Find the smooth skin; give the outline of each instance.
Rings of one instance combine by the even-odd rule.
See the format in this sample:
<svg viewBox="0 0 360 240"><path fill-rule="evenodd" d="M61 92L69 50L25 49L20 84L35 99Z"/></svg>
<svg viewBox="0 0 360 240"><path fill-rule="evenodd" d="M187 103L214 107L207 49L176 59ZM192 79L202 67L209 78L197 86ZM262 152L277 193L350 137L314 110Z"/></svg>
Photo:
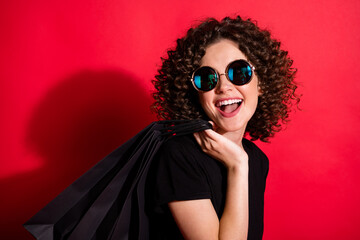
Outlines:
<svg viewBox="0 0 360 240"><path fill-rule="evenodd" d="M249 216L249 207L248 198L249 194L248 185L248 157L242 145L242 140L248 122L254 113L256 109L258 97L260 93L256 74L248 84L241 86L234 85L222 74L216 88L208 92L199 92L199 98L201 105L213 124L214 130L207 130L193 134L196 140L204 152L224 164L227 170L227 189L225 207L221 219L218 218L210 199L193 200L185 201L173 201L168 204L174 218L184 238L193 240L214 239L247 239ZM242 59L247 60L245 55L240 51L236 43L227 39L223 39L208 46L201 63L202 66L210 66L220 73L224 73L227 65L234 60ZM220 99L243 98L240 111L236 115L229 118L222 115L215 104Z"/></svg>

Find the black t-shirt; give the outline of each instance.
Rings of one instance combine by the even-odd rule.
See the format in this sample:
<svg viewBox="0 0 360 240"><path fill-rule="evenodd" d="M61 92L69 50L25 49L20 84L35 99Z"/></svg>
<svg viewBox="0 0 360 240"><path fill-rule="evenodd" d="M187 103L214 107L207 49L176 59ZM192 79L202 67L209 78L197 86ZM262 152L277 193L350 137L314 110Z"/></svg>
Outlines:
<svg viewBox="0 0 360 240"><path fill-rule="evenodd" d="M183 239L181 234L172 216L167 204L172 201L203 199L210 199L219 218L220 219L224 209L227 184L227 173L225 167L218 161L204 153L199 146L192 135L186 136L174 137L164 143L154 159L148 175L147 188L147 195L149 198L147 205L147 210L150 221L150 233L151 239ZM249 226L248 239L262 239L263 229L263 216L265 184L269 166L268 160L265 154L253 143L243 138L243 146L249 157Z"/></svg>

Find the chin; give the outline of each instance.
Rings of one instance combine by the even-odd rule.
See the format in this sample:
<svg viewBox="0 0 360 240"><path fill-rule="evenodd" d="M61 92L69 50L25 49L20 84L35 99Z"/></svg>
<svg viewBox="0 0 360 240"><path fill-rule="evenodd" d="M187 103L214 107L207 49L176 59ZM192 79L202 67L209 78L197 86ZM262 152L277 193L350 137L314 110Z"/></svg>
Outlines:
<svg viewBox="0 0 360 240"><path fill-rule="evenodd" d="M240 123L242 122L238 120L234 123L228 122L221 122L217 124L218 128L219 128L218 132L238 132L242 133L245 132L246 124L242 123Z"/></svg>

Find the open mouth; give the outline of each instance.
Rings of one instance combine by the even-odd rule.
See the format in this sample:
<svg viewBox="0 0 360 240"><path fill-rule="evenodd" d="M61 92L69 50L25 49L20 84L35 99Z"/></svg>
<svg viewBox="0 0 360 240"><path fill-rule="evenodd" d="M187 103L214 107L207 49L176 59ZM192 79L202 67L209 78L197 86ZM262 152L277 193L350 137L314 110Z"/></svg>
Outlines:
<svg viewBox="0 0 360 240"><path fill-rule="evenodd" d="M215 106L222 112L227 113L231 113L235 111L239 108L243 101L242 99L230 99L228 100L224 100L216 102Z"/></svg>

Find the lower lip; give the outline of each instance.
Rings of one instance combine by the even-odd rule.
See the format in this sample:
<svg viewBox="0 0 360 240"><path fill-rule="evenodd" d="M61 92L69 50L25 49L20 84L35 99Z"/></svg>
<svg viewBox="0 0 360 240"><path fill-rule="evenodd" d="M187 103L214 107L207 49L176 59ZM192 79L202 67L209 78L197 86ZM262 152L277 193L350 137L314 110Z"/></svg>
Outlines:
<svg viewBox="0 0 360 240"><path fill-rule="evenodd" d="M237 109L230 113L227 113L222 111L218 108L217 108L222 116L226 118L230 118L234 116L239 112L242 105L242 102L239 107Z"/></svg>

